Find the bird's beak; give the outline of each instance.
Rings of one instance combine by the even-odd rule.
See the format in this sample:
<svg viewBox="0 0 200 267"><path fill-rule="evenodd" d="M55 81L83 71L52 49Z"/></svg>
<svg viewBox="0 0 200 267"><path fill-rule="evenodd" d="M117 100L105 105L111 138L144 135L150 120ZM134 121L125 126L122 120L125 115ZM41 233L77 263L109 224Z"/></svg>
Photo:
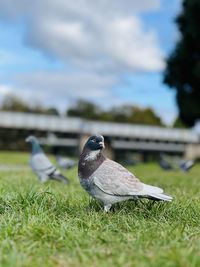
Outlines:
<svg viewBox="0 0 200 267"><path fill-rule="evenodd" d="M29 138L27 138L26 137L25 142L29 142Z"/></svg>
<svg viewBox="0 0 200 267"><path fill-rule="evenodd" d="M101 149L105 148L104 142L99 142L99 145Z"/></svg>

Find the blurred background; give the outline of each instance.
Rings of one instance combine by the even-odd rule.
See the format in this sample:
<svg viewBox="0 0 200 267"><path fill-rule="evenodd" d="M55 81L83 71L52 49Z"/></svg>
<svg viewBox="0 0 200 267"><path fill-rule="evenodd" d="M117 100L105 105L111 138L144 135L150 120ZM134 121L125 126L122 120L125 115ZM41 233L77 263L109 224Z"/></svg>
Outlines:
<svg viewBox="0 0 200 267"><path fill-rule="evenodd" d="M28 150L24 140L30 134L35 134L48 152L77 157L88 135L99 133L105 136L107 151L110 157L130 163L155 159L162 153L187 159L200 159L200 133L199 129L200 109L200 29L199 24L200 0L130 0L98 0L94 1L86 0L69 1L37 0L31 2L24 0L0 0L0 150Z"/></svg>

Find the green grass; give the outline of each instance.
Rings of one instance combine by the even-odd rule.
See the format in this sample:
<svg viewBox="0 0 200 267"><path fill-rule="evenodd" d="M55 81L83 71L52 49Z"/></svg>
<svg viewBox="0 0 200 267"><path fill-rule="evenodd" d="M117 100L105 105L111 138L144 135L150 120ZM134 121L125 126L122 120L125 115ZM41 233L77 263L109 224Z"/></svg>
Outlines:
<svg viewBox="0 0 200 267"><path fill-rule="evenodd" d="M77 177L77 169L69 170L67 174L71 181L69 187L52 181L45 184L40 184L35 176L28 168L20 169L0 170L0 266L35 267L54 266L58 267L73 266L89 266L96 267L113 266L133 267L131 266L144 267L148 266L157 267L174 267L178 266L187 267L200 266L200 199L199 195L200 187L200 165L195 166L188 175L180 172L164 172L155 164L147 164L129 168L144 182L161 186L176 199L171 203L154 203L150 201L136 202L132 201L116 204L110 213L105 214L98 203L87 195L80 186ZM20 163L25 164L28 160L27 154L14 153L16 154L0 153L0 163L9 164Z"/></svg>

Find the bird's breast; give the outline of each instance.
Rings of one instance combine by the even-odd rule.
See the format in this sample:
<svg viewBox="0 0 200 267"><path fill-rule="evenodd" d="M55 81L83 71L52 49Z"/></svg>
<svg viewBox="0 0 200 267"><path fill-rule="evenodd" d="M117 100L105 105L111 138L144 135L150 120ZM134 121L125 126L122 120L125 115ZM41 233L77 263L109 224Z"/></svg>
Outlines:
<svg viewBox="0 0 200 267"><path fill-rule="evenodd" d="M105 159L104 157L100 157L100 156L95 160L89 160L91 161L85 160L85 157L81 158L78 165L78 171L80 179L89 179L96 171L101 165Z"/></svg>

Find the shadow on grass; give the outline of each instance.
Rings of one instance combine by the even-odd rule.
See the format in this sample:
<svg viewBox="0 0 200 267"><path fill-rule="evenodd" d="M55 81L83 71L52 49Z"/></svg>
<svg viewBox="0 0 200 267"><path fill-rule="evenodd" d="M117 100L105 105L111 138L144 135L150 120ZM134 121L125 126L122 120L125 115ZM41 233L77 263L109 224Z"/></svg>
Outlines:
<svg viewBox="0 0 200 267"><path fill-rule="evenodd" d="M144 200L146 199L142 200L130 200L119 203L114 204L111 208L109 212L106 214L116 214L129 215L133 215L138 217L142 217L146 219L151 218L155 218L156 216L157 219L162 216L164 211L164 214L166 210L170 204L171 203L167 203L150 200ZM86 208L87 212L104 213L103 206L102 204L92 199L90 199L88 207Z"/></svg>

